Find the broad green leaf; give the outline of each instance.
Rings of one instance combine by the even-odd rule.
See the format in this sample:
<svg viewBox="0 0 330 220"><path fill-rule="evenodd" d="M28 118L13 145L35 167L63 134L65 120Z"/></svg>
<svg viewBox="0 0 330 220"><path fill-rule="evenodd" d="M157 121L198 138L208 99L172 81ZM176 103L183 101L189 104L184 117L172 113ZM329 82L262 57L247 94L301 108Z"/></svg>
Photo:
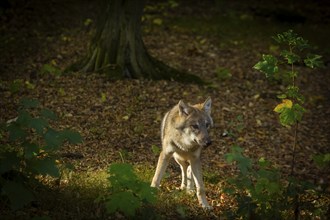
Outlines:
<svg viewBox="0 0 330 220"><path fill-rule="evenodd" d="M280 123L285 126L289 126L294 124L295 122L296 124L296 120L295 113L292 109L292 108L283 107L280 113L279 119L280 117Z"/></svg>
<svg viewBox="0 0 330 220"><path fill-rule="evenodd" d="M267 184L269 184L269 180L266 178L258 178L255 186L255 189L258 194L261 193L263 193L265 188L266 188Z"/></svg>
<svg viewBox="0 0 330 220"><path fill-rule="evenodd" d="M322 57L323 56L313 54L309 54L305 60L304 61L305 65L311 68L320 67L324 66L324 65L321 59Z"/></svg>
<svg viewBox="0 0 330 220"><path fill-rule="evenodd" d="M27 134L25 130L20 127L17 123L11 123L7 128L7 129L9 132L9 137L10 141L23 140L27 137Z"/></svg>
<svg viewBox="0 0 330 220"><path fill-rule="evenodd" d="M141 201L135 196L134 196L132 192L126 191L122 191L124 192L119 192L111 195L106 203L106 206L107 212L111 214L115 212L115 211L119 211L125 214L125 216L129 217L133 217L134 216L136 211L141 205Z"/></svg>
<svg viewBox="0 0 330 220"><path fill-rule="evenodd" d="M58 118L56 114L52 111L48 109L43 109L40 111L41 115L42 116L47 119L53 120L57 120Z"/></svg>
<svg viewBox="0 0 330 220"><path fill-rule="evenodd" d="M298 36L298 34L294 33L293 30L289 30L287 31L282 33L272 38L276 41L276 42L282 44L286 44L293 48L298 48L296 49L302 50L306 48L308 48L308 41L303 39L303 38Z"/></svg>
<svg viewBox="0 0 330 220"><path fill-rule="evenodd" d="M56 150L63 144L63 140L59 132L53 129L49 128L45 134L44 133L44 137L46 144L45 150Z"/></svg>
<svg viewBox="0 0 330 220"><path fill-rule="evenodd" d="M59 169L58 168L56 164L56 162L54 158L45 158L43 159L37 159L28 161L28 168L36 174L45 175L49 175L53 177L59 177L60 175Z"/></svg>
<svg viewBox="0 0 330 220"><path fill-rule="evenodd" d="M39 135L42 135L44 131L48 126L48 122L45 119L41 118L32 118L29 122L29 127L34 128Z"/></svg>
<svg viewBox="0 0 330 220"><path fill-rule="evenodd" d="M32 158L39 153L39 149L38 145L37 145L34 143L23 143L24 151L24 156L26 159L30 159Z"/></svg>
<svg viewBox="0 0 330 220"><path fill-rule="evenodd" d="M20 100L20 104L19 102L20 106L21 106L26 109L29 108L35 108L39 106L40 105L39 101L34 99L23 98Z"/></svg>
<svg viewBox="0 0 330 220"><path fill-rule="evenodd" d="M60 134L63 140L67 140L72 144L77 144L82 142L82 138L80 134L78 132L70 130L71 129L64 129L64 130L60 132Z"/></svg>
<svg viewBox="0 0 330 220"><path fill-rule="evenodd" d="M303 113L307 112L306 111L302 106L298 104L294 104L292 109L293 109L295 117L296 122L297 121L301 121L302 119Z"/></svg>
<svg viewBox="0 0 330 220"><path fill-rule="evenodd" d="M293 64L299 61L300 59L300 57L296 54L292 52L285 50L284 49L281 53L281 57L282 55L286 61L287 59L287 63L289 64Z"/></svg>
<svg viewBox="0 0 330 220"><path fill-rule="evenodd" d="M250 158L244 157L240 157L242 158L238 158L237 163L238 161L238 165L237 165L239 168L242 174L245 175L249 172L248 171L252 166L252 160Z"/></svg>
<svg viewBox="0 0 330 220"><path fill-rule="evenodd" d="M154 204L156 201L156 195L157 191L156 188L150 186L150 184L145 182L140 181L138 192L138 194L141 200L144 201L149 202L147 203Z"/></svg>
<svg viewBox="0 0 330 220"><path fill-rule="evenodd" d="M275 56L269 55L263 55L263 60L257 63L253 68L258 70L264 73L265 73L266 77L270 77L274 75L274 74L278 72L278 67L277 65L278 61Z"/></svg>
<svg viewBox="0 0 330 220"><path fill-rule="evenodd" d="M288 99L284 99L283 98L282 103L278 104L274 109L275 112L280 113L286 108L290 108L288 109L292 108L293 103L292 102L292 101Z"/></svg>
<svg viewBox="0 0 330 220"><path fill-rule="evenodd" d="M13 210L16 210L22 208L26 205L33 201L35 199L34 196L31 191L26 188L22 183L11 181L6 181L3 186L2 189L2 194L6 195L8 198L10 202L10 205Z"/></svg>
<svg viewBox="0 0 330 220"><path fill-rule="evenodd" d="M280 184L276 182L271 182L267 185L266 186L267 191L271 194L276 194L280 193L281 189Z"/></svg>
<svg viewBox="0 0 330 220"><path fill-rule="evenodd" d="M19 110L18 112L18 116L16 122L21 125L24 126L28 126L30 121L32 120L32 116L25 110Z"/></svg>
<svg viewBox="0 0 330 220"><path fill-rule="evenodd" d="M20 165L20 161L19 157L18 157L16 152L5 152L0 155L0 174L2 174L11 170L19 167Z"/></svg>

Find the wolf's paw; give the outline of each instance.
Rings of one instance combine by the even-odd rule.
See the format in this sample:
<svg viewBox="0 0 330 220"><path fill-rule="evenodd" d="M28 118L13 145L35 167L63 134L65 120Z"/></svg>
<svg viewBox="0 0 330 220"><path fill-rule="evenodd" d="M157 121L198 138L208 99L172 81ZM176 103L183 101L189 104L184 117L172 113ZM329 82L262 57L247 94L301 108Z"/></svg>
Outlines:
<svg viewBox="0 0 330 220"><path fill-rule="evenodd" d="M196 194L195 193L195 190L193 189L186 188L186 190L187 194L192 195Z"/></svg>
<svg viewBox="0 0 330 220"><path fill-rule="evenodd" d="M213 207L208 204L202 204L202 207L203 209L208 211L213 210Z"/></svg>

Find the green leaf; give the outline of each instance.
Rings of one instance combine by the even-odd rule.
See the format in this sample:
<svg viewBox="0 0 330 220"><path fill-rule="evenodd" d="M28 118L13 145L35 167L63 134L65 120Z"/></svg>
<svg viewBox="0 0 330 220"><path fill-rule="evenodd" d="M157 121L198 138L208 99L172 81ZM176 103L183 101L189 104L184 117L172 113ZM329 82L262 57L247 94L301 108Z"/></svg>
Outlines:
<svg viewBox="0 0 330 220"><path fill-rule="evenodd" d="M26 205L31 202L35 199L34 196L31 191L26 188L22 183L11 181L6 181L2 188L2 194L6 195L8 197L12 209L15 210L22 208Z"/></svg>
<svg viewBox="0 0 330 220"><path fill-rule="evenodd" d="M280 119L280 123L285 126L289 126L293 125L296 121L295 118L295 114L292 108L288 108L284 107L281 112L279 117Z"/></svg>
<svg viewBox="0 0 330 220"><path fill-rule="evenodd" d="M233 146L231 149L231 153L229 153L225 154L225 158L228 163L235 161L237 162L237 165L239 169L243 175L247 174L248 170L252 167L252 162L250 158L245 157L242 155L243 149L237 146Z"/></svg>
<svg viewBox="0 0 330 220"><path fill-rule="evenodd" d="M32 118L29 122L29 127L34 128L39 135L42 135L44 131L48 126L48 122L45 119L41 118Z"/></svg>
<svg viewBox="0 0 330 220"><path fill-rule="evenodd" d="M44 133L44 137L46 144L45 150L57 150L63 143L63 139L61 137L60 132L57 131L53 129L49 128L45 134Z"/></svg>
<svg viewBox="0 0 330 220"><path fill-rule="evenodd" d="M64 130L60 132L61 137L64 139L68 140L71 144L75 144L82 143L82 138L80 134L78 132L70 130L71 129L64 129Z"/></svg>
<svg viewBox="0 0 330 220"><path fill-rule="evenodd" d="M9 132L9 137L10 141L23 140L27 137L27 134L25 130L20 127L17 123L11 123L7 128L7 129Z"/></svg>
<svg viewBox="0 0 330 220"><path fill-rule="evenodd" d="M39 73L42 74L46 74L61 75L62 73L62 71L58 68L50 64L44 64L41 69Z"/></svg>
<svg viewBox="0 0 330 220"><path fill-rule="evenodd" d="M277 96L277 98L282 99L286 99L287 97L287 95L285 94L281 94Z"/></svg>
<svg viewBox="0 0 330 220"><path fill-rule="evenodd" d="M323 167L330 166L330 153L325 153L327 154L323 154L315 155L313 156L313 160L319 167Z"/></svg>
<svg viewBox="0 0 330 220"><path fill-rule="evenodd" d="M278 72L278 67L277 65L278 61L275 56L269 55L263 55L263 60L257 63L253 68L262 72L267 76L265 77L270 77L274 75L274 74Z"/></svg>
<svg viewBox="0 0 330 220"><path fill-rule="evenodd" d="M108 201L106 202L106 206L107 212L111 214L115 212L115 211L119 211L123 213L127 216L129 217L133 217L134 216L137 209L141 206L141 202L137 197L133 195L133 193L128 191L124 191L124 192L115 193L110 196Z"/></svg>
<svg viewBox="0 0 330 220"><path fill-rule="evenodd" d="M323 56L313 54L309 54L305 60L304 61L305 65L308 67L312 68L323 67L324 65L321 59L322 57Z"/></svg>
<svg viewBox="0 0 330 220"><path fill-rule="evenodd" d="M10 85L10 88L9 89L11 93L16 93L20 91L23 87L24 83L23 80L19 79L14 80Z"/></svg>
<svg viewBox="0 0 330 220"><path fill-rule="evenodd" d="M19 103L20 105L21 106L26 109L29 108L35 108L39 106L40 105L39 101L34 99L22 98Z"/></svg>
<svg viewBox="0 0 330 220"><path fill-rule="evenodd" d="M294 112L295 120L297 121L301 121L302 119L303 114L306 112L305 108L304 108L299 104L294 104L292 108L292 109Z"/></svg>
<svg viewBox="0 0 330 220"><path fill-rule="evenodd" d="M154 145L152 145L151 148L154 155L159 155L161 151L161 150L158 146Z"/></svg>
<svg viewBox="0 0 330 220"><path fill-rule="evenodd" d="M42 116L47 119L53 120L57 120L58 118L56 114L52 111L48 109L43 109L40 111L41 115Z"/></svg>
<svg viewBox="0 0 330 220"><path fill-rule="evenodd" d="M30 159L32 158L39 153L39 149L38 145L37 145L34 143L23 143L24 149L24 156L26 159Z"/></svg>
<svg viewBox="0 0 330 220"><path fill-rule="evenodd" d="M300 59L300 57L296 54L292 52L285 50L284 49L281 53L281 57L282 55L286 61L287 59L287 63L289 64L293 64L299 61Z"/></svg>
<svg viewBox="0 0 330 220"><path fill-rule="evenodd" d="M18 112L18 116L16 122L21 125L24 126L29 126L29 123L32 119L31 115L25 110L19 110Z"/></svg>
<svg viewBox="0 0 330 220"><path fill-rule="evenodd" d="M27 166L30 170L36 174L45 175L49 175L53 177L58 177L61 175L57 166L54 158L45 158L43 159L37 159L28 161L28 166Z"/></svg>
<svg viewBox="0 0 330 220"><path fill-rule="evenodd" d="M303 39L303 38L298 36L298 34L294 33L293 30L289 30L287 31L282 33L272 38L278 43L281 44L286 44L293 48L298 48L296 49L302 50L306 48L308 48L308 41Z"/></svg>
<svg viewBox="0 0 330 220"><path fill-rule="evenodd" d="M2 174L11 170L19 167L20 165L20 158L18 157L16 152L4 152L4 153L0 155L0 174Z"/></svg>
<svg viewBox="0 0 330 220"><path fill-rule="evenodd" d="M142 201L146 201L147 203L154 204L156 201L156 197L157 189L153 187L150 186L150 184L145 182L139 181L138 191L138 195L139 197Z"/></svg>

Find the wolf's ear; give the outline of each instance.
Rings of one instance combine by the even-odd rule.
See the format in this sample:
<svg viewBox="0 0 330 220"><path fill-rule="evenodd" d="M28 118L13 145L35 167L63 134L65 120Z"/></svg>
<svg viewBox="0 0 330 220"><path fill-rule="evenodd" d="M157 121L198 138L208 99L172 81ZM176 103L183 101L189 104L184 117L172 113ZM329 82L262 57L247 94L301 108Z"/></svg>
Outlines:
<svg viewBox="0 0 330 220"><path fill-rule="evenodd" d="M185 115L185 116L189 115L189 114L191 111L191 107L189 106L181 100L180 100L178 104L179 110L180 117L181 116Z"/></svg>
<svg viewBox="0 0 330 220"><path fill-rule="evenodd" d="M210 97L209 96L203 104L203 110L209 115L211 115L211 105L212 101Z"/></svg>

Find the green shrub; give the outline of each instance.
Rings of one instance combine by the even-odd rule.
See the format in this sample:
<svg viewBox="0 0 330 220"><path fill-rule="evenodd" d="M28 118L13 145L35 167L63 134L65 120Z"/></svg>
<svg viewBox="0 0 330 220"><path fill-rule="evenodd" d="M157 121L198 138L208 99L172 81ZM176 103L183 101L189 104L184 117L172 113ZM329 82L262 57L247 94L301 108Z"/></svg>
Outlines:
<svg viewBox="0 0 330 220"><path fill-rule="evenodd" d="M67 141L72 144L80 143L82 139L79 133L68 129L60 130L53 129L48 122L57 120L57 116L50 110L40 107L38 100L25 99L21 99L19 104L18 115L15 119L9 120L6 124L2 126L1 132L0 161L0 182L1 194L9 200L12 209L18 209L22 207L35 199L32 191L29 187L29 181L39 176L44 176L48 175L57 178L60 176L60 172L56 155L56 151Z"/></svg>
<svg viewBox="0 0 330 220"><path fill-rule="evenodd" d="M125 215L127 217L134 217L136 218L138 210L141 211L139 215L140 217L144 216L143 219L148 216L149 220L153 216L151 212L147 212L147 209L143 210L142 209L156 202L156 189L151 187L149 183L142 181L135 173L132 165L125 163L115 163L111 164L108 170L109 175L108 179L110 183L109 194L103 195L99 198L99 201L104 201L106 209L109 214L112 214L118 211Z"/></svg>

